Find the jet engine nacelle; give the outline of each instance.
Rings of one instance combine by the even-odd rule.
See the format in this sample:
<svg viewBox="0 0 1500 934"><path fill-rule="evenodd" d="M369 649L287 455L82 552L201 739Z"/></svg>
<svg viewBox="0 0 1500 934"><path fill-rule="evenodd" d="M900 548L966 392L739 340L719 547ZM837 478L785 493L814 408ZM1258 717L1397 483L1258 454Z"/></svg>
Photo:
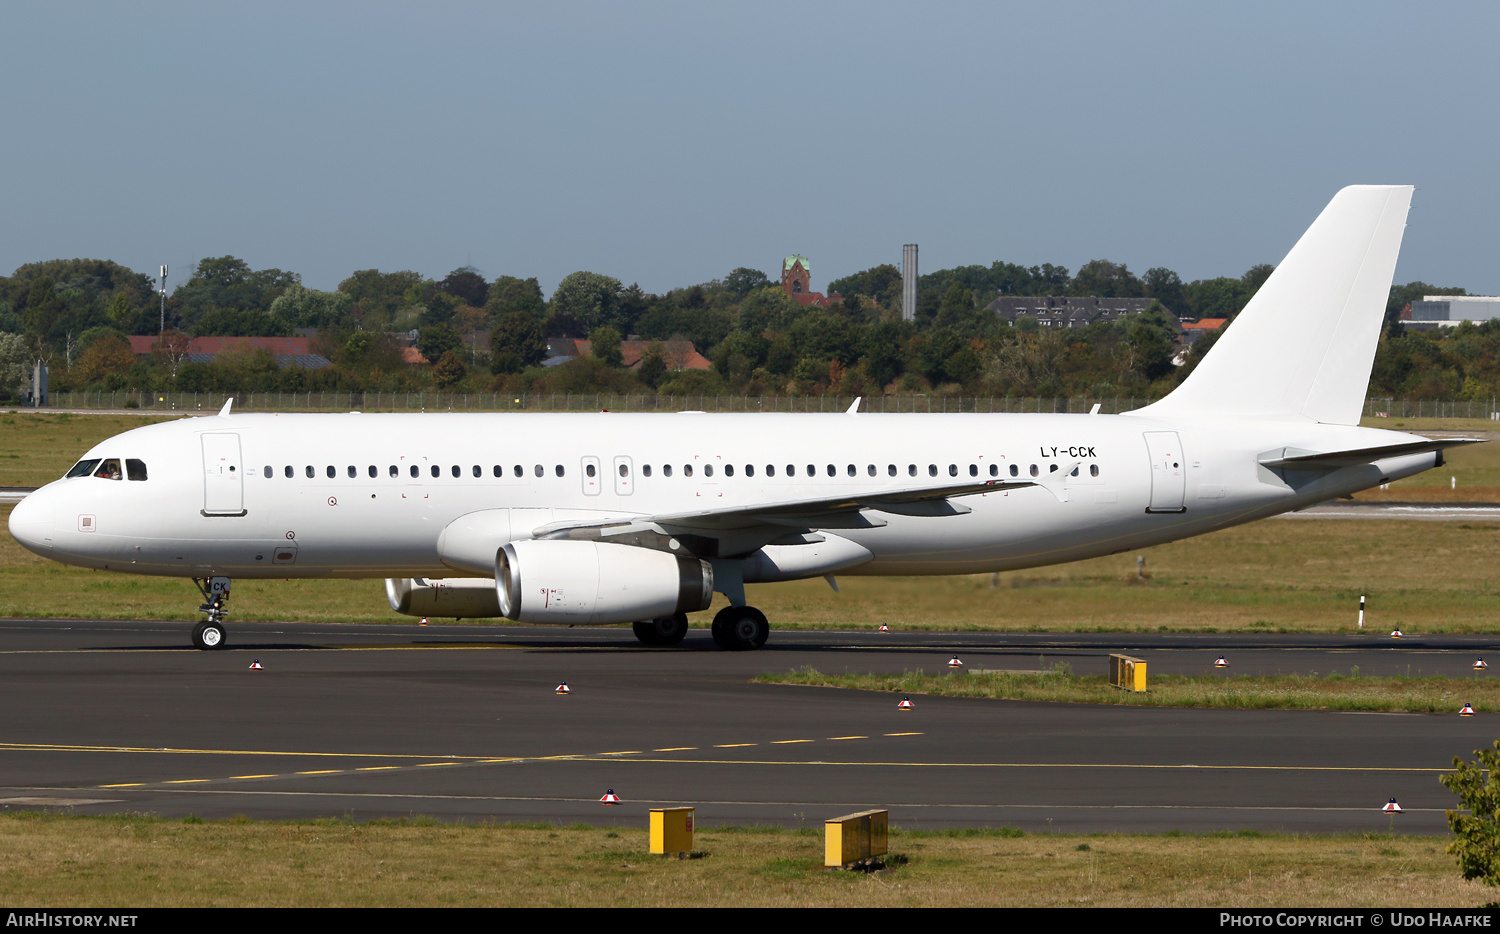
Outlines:
<svg viewBox="0 0 1500 934"><path fill-rule="evenodd" d="M710 565L701 559L633 546L580 540L525 540L506 543L497 551L495 585L501 614L513 620L531 623L622 623L708 609L713 596L713 574Z"/></svg>
<svg viewBox="0 0 1500 934"><path fill-rule="evenodd" d="M449 617L463 619L494 618L502 616L494 581L486 578L417 579L386 579L386 591L391 608L396 612L411 616L426 617Z"/></svg>

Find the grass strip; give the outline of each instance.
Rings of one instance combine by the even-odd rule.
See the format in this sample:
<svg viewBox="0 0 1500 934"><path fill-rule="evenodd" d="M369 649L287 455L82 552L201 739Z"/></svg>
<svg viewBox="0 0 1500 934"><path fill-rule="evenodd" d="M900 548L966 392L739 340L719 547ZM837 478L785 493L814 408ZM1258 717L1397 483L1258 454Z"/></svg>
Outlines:
<svg viewBox="0 0 1500 934"><path fill-rule="evenodd" d="M1324 836L1230 832L1204 835L1032 834L1008 827L924 832L893 826L889 848L908 862L881 876L824 871L821 824L800 829L761 826L700 828L693 844L705 857L681 861L648 855L644 813L639 828L536 824L443 825L429 819L359 822L348 820L261 822L133 815L96 817L21 812L0 815L0 901L46 908L163 907L729 906L926 907L958 906L1434 907L1475 907L1493 900L1493 889L1461 879L1453 858L1444 852L1448 838L1369 834Z"/></svg>
<svg viewBox="0 0 1500 934"><path fill-rule="evenodd" d="M754 679L762 683L804 685L909 694L1073 703L1178 707L1456 713L1467 702L1482 712L1500 710L1500 680L1481 675L1459 678L1436 676L1361 677L1356 674L1300 675L1149 676L1147 693L1125 692L1110 685L1106 677L1074 675L1065 663L1042 674L999 673L987 674L950 673L930 675L921 670L892 674L825 674L809 666L786 672L767 672Z"/></svg>

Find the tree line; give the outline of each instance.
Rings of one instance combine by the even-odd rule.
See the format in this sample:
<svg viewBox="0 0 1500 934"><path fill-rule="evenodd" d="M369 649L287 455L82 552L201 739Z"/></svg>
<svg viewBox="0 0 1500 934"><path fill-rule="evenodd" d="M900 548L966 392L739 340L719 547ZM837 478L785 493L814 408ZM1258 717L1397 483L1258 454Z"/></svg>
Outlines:
<svg viewBox="0 0 1500 934"><path fill-rule="evenodd" d="M330 292L306 288L295 272L253 268L239 257L207 257L165 298L166 333L161 332L162 303L151 278L108 260L54 260L24 265L0 280L0 383L14 395L33 358L49 363L53 389L159 389L177 391L453 390L538 392L815 393L871 394L888 391L1041 396L1144 396L1168 392L1213 343L1200 338L1183 366L1174 366L1180 319L1233 318L1273 271L1258 264L1241 276L1183 282L1175 272L1157 266L1138 277L1123 264L1094 259L1074 273L1053 263L1027 267L1005 262L938 270L921 276L915 322L901 320L901 271L886 263L831 281L827 292L843 297L829 307L802 306L762 271L742 266L715 280L655 294L598 272L575 271L546 296L536 278L502 275L491 281L469 266L435 280L411 271L357 270ZM1500 386L1500 333L1488 325L1405 335L1395 319L1404 303L1425 294L1464 294L1418 282L1393 287L1371 391L1412 398L1493 395ZM1056 331L1024 317L1013 327L984 308L1001 294L1153 298L1149 310L1116 322ZM191 336L289 336L301 329L313 331L312 348L333 362L326 370L280 368L265 350L233 350L204 365L185 361L181 351ZM552 368L540 366L552 337L588 337L594 355ZM690 340L714 365L707 371L673 369L667 341ZM638 368L625 370L619 344L629 336L651 342ZM126 335L157 336L158 352L143 358L132 353ZM408 364L403 335L413 332L427 365Z"/></svg>

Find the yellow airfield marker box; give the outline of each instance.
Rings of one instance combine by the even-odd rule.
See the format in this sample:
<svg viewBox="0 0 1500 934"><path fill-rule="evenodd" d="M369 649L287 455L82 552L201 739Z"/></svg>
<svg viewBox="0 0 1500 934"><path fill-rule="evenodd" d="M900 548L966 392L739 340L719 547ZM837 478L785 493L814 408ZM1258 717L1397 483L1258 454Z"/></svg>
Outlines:
<svg viewBox="0 0 1500 934"><path fill-rule="evenodd" d="M886 853L888 836L888 810L870 810L827 820L825 840L825 867L842 867Z"/></svg>
<svg viewBox="0 0 1500 934"><path fill-rule="evenodd" d="M693 829L694 807L675 807L673 808L653 808L650 812L650 853L660 855L691 852L693 848Z"/></svg>

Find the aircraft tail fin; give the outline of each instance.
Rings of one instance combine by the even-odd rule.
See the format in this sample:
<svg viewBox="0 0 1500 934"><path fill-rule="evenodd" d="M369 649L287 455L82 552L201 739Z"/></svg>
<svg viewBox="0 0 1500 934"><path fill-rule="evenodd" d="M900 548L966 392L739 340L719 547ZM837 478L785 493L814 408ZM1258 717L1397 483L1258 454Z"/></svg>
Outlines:
<svg viewBox="0 0 1500 934"><path fill-rule="evenodd" d="M1340 190L1185 381L1164 399L1137 411L1143 415L1302 419L1331 424L1356 425L1360 417L1413 190L1412 186L1351 186Z"/></svg>

